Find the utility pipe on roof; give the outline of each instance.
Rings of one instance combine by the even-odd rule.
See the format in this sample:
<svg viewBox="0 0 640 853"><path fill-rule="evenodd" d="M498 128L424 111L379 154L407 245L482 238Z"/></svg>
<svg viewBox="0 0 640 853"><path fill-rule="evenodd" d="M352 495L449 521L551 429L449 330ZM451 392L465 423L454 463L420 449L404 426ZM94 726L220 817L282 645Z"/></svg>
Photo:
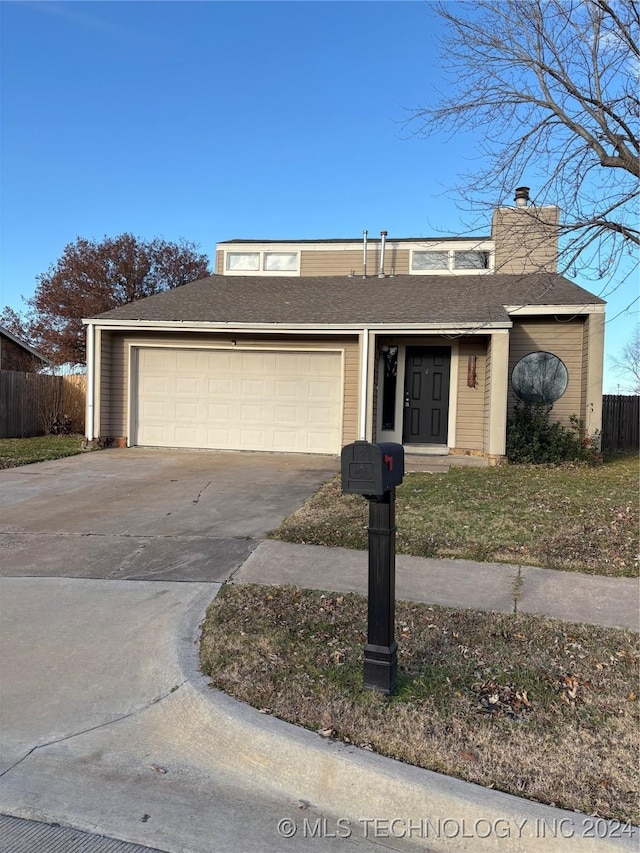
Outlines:
<svg viewBox="0 0 640 853"><path fill-rule="evenodd" d="M369 345L369 329L365 326L362 331L362 339L361 354L362 352L360 383L360 417L359 436L360 440L366 440L367 409L368 371Z"/></svg>
<svg viewBox="0 0 640 853"><path fill-rule="evenodd" d="M365 228L363 231L363 278L367 278L367 240L368 232Z"/></svg>
<svg viewBox="0 0 640 853"><path fill-rule="evenodd" d="M386 243L387 231L381 231L381 239L380 262L378 278L385 278L384 268L385 266L385 249Z"/></svg>
<svg viewBox="0 0 640 853"><path fill-rule="evenodd" d="M87 324L86 347L86 380L87 384L86 401L86 425L85 432L87 441L93 441L94 437L95 386L94 366L95 362L95 328L93 323Z"/></svg>

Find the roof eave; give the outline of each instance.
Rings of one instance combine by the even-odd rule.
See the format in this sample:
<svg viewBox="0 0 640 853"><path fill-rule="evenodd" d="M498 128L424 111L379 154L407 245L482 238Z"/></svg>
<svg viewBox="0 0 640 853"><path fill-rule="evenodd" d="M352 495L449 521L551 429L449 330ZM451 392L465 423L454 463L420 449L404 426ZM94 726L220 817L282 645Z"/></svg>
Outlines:
<svg viewBox="0 0 640 853"><path fill-rule="evenodd" d="M392 334L429 332L448 333L481 333L486 330L510 329L513 325L510 320L494 322L471 321L438 323L413 323L365 322L342 324L319 324L303 323L295 324L194 321L125 319L85 318L82 324L109 329L157 331L213 331L229 333L249 332L294 334L303 332L316 334L359 333L364 330L379 331Z"/></svg>
<svg viewBox="0 0 640 853"><path fill-rule="evenodd" d="M605 313L605 303L590 303L568 304L564 303L558 304L539 305L533 304L503 305L509 316L534 316L532 315L545 316L559 314L570 314L570 315L591 313L600 314Z"/></svg>

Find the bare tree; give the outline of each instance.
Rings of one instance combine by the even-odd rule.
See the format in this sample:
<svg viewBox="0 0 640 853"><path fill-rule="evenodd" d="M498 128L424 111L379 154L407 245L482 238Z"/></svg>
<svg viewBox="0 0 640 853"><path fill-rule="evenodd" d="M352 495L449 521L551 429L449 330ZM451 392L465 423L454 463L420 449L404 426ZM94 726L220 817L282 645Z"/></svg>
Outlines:
<svg viewBox="0 0 640 853"><path fill-rule="evenodd" d="M633 394L640 395L640 326L637 326L629 342L623 346L619 356L609 358L612 369L618 374L624 383L623 391Z"/></svg>
<svg viewBox="0 0 640 853"><path fill-rule="evenodd" d="M640 12L636 0L467 0L434 4L435 13L446 23L441 45L443 67L452 87L434 103L417 108L409 121L418 135L431 136L480 130L480 170L463 175L455 193L475 212L503 203L521 183L535 187L535 206L559 205L563 220L559 228L561 271L604 279L637 264L640 235L637 212L638 186L640 174L639 146Z"/></svg>

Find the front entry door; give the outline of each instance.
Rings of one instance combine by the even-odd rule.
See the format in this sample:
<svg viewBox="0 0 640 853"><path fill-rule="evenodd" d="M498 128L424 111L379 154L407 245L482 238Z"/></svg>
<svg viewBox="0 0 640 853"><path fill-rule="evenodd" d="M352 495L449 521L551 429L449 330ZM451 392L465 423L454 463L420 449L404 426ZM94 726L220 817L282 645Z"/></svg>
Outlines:
<svg viewBox="0 0 640 853"><path fill-rule="evenodd" d="M450 377L451 349L446 347L408 347L406 358L403 436L403 443L447 445L448 431L448 409Z"/></svg>

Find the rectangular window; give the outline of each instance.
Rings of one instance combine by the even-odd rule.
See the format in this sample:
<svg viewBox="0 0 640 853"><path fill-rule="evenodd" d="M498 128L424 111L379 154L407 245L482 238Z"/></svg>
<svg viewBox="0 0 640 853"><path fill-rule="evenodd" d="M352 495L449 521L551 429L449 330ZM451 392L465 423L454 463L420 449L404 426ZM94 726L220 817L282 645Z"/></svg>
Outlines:
<svg viewBox="0 0 640 853"><path fill-rule="evenodd" d="M454 269L489 269L489 252L485 251L470 250L454 251Z"/></svg>
<svg viewBox="0 0 640 853"><path fill-rule="evenodd" d="M227 261L227 270L238 271L259 271L260 267L260 252L254 252L252 253L227 253L226 257Z"/></svg>
<svg viewBox="0 0 640 853"><path fill-rule="evenodd" d="M298 258L297 253L279 253L265 252L264 257L264 271L296 271L298 267Z"/></svg>
<svg viewBox="0 0 640 853"><path fill-rule="evenodd" d="M448 270L448 251L414 251L412 257L412 270Z"/></svg>
<svg viewBox="0 0 640 853"><path fill-rule="evenodd" d="M395 430L395 409L397 377L398 346L383 347L383 358L384 372L382 386L382 430Z"/></svg>

